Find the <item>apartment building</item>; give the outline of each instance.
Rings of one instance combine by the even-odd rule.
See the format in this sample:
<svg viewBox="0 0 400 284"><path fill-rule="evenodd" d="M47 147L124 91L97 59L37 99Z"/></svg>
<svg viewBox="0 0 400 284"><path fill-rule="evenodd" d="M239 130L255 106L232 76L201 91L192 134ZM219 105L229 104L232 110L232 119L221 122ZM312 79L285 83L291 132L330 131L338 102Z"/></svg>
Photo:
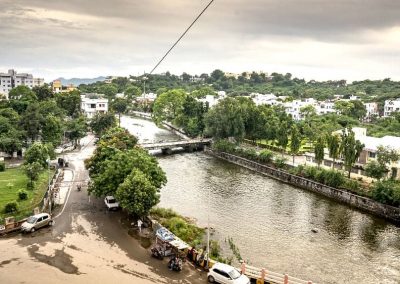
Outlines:
<svg viewBox="0 0 400 284"><path fill-rule="evenodd" d="M44 83L44 79L40 78L33 78L33 74L23 73L17 73L15 70L11 69L6 73L0 73L0 94L3 94L8 100L8 95L10 90L13 88L23 85L32 88L36 86L42 86Z"/></svg>
<svg viewBox="0 0 400 284"><path fill-rule="evenodd" d="M364 103L364 105L366 109L366 113L365 120L370 121L371 119L371 118L379 116L379 114L378 103L374 102L370 102L372 103Z"/></svg>
<svg viewBox="0 0 400 284"><path fill-rule="evenodd" d="M395 100L387 100L385 101L384 110L384 117L389 117L391 116L393 112L397 112L400 111L400 98L399 98Z"/></svg>
<svg viewBox="0 0 400 284"><path fill-rule="evenodd" d="M108 111L108 99L103 98L103 95L97 94L92 94L86 93L88 94L82 94L81 97L81 109L85 116L90 119L94 117L95 114L100 113L107 113Z"/></svg>

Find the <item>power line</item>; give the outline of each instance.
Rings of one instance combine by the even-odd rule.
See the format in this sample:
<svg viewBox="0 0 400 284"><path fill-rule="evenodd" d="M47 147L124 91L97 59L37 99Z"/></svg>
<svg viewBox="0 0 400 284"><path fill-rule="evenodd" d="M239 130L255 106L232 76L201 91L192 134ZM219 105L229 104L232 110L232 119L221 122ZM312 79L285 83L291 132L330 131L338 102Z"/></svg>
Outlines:
<svg viewBox="0 0 400 284"><path fill-rule="evenodd" d="M168 55L172 50L186 34L190 29L197 21L202 15L209 7L214 1L215 0L211 0L209 3L201 12L190 25L178 39L171 47L166 53L159 61L149 74L152 74L155 70Z"/></svg>

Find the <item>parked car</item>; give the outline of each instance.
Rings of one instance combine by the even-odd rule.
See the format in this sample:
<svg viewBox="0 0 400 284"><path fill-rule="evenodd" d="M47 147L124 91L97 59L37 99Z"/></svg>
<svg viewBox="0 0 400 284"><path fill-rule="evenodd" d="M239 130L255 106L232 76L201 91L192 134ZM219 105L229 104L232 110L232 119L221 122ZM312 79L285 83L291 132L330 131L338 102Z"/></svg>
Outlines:
<svg viewBox="0 0 400 284"><path fill-rule="evenodd" d="M210 283L233 284L250 284L250 280L247 276L243 275L235 268L229 265L221 263L215 263L209 271L208 274L208 280Z"/></svg>
<svg viewBox="0 0 400 284"><path fill-rule="evenodd" d="M107 205L108 210L113 210L113 209L115 210L119 208L119 204L113 196L106 196L104 200L106 207Z"/></svg>
<svg viewBox="0 0 400 284"><path fill-rule="evenodd" d="M35 215L31 216L22 224L21 229L24 232L33 232L42 227L47 226L47 225L52 226L54 222L49 214L45 213Z"/></svg>

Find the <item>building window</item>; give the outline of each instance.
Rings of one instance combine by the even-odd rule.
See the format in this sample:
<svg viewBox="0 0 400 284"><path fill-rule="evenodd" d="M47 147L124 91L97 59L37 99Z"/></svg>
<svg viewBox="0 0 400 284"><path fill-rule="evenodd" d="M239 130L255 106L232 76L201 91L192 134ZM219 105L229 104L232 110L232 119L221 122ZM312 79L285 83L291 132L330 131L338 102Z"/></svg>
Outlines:
<svg viewBox="0 0 400 284"><path fill-rule="evenodd" d="M94 109L92 108L96 108L96 104L92 104L91 103L90 108Z"/></svg>
<svg viewBox="0 0 400 284"><path fill-rule="evenodd" d="M376 153L374 152L369 152L369 157L372 158L376 158Z"/></svg>

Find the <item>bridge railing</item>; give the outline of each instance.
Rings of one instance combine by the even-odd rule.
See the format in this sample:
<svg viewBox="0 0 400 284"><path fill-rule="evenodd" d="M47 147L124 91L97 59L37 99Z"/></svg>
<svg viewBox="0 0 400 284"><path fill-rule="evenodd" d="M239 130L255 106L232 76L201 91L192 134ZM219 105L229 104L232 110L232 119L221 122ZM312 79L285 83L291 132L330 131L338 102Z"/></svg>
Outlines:
<svg viewBox="0 0 400 284"><path fill-rule="evenodd" d="M262 279L262 278L264 274L264 281L271 283L278 284L311 284L314 282L299 279L288 275L274 272L268 270L247 265L245 265L245 270L244 274L253 279Z"/></svg>

